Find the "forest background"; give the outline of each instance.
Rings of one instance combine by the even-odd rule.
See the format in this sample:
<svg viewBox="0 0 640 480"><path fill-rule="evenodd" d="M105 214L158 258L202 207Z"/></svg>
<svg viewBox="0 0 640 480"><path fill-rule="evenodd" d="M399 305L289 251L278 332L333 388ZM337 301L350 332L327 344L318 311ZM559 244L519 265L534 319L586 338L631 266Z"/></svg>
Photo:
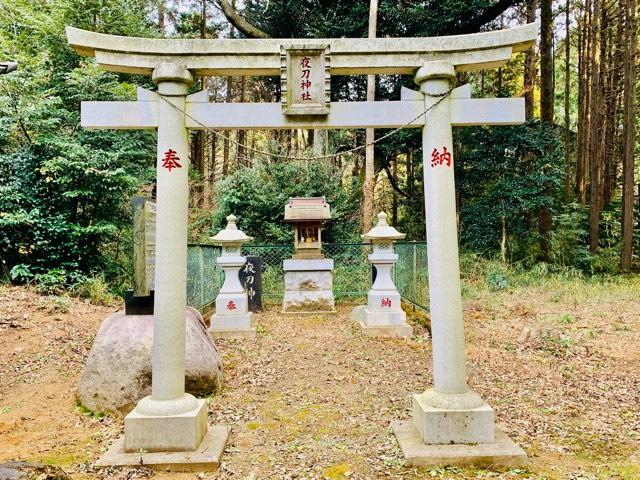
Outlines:
<svg viewBox="0 0 640 480"><path fill-rule="evenodd" d="M44 292L98 283L120 293L131 284L131 195L152 195L155 176L155 134L147 131L89 131L78 127L81 100L134 100L136 87L155 88L148 78L104 71L68 48L63 28L68 25L103 33L148 37L225 38L258 37L305 38L441 36L499 29L540 20L542 33L535 48L515 56L503 69L459 75L458 84L470 83L475 97L525 97L527 124L510 127L478 127L454 129L454 138L460 238L462 250L522 268L580 276L616 275L637 270L640 241L635 129L637 121L637 0L426 0L341 1L337 0L185 0L16 0L0 2L0 60L18 60L20 70L0 77L0 276L6 281L36 283ZM387 211L393 224L411 240L425 240L421 139L419 130L403 130L376 144L373 155L350 149L366 143L365 130L204 131L191 133L190 242L207 242L229 213L238 214L240 227L260 243L290 243L292 230L283 221L284 205L289 196L326 196L334 213L325 239L334 242L358 241L377 211ZM279 102L279 79L260 77L199 77L192 90L207 89L213 102ZM402 86L416 89L410 76L380 75L371 83L366 76L332 77L332 101L397 100ZM304 158L296 160L277 157L272 154ZM376 139L389 132L376 129ZM336 154L325 160L313 157Z"/></svg>

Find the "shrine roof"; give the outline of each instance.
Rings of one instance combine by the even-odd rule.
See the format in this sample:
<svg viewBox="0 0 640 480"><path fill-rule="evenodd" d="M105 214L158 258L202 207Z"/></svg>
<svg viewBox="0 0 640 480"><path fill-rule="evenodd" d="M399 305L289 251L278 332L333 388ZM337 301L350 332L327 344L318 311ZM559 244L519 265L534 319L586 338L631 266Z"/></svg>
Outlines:
<svg viewBox="0 0 640 480"><path fill-rule="evenodd" d="M325 221L331 219L330 206L324 197L291 197L285 207L285 221L290 223L310 221Z"/></svg>

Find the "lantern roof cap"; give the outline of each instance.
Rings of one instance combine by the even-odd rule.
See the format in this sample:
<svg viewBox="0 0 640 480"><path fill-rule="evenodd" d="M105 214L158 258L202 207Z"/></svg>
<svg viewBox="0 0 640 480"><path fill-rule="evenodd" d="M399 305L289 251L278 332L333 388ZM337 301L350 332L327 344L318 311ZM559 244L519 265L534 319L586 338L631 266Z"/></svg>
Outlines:
<svg viewBox="0 0 640 480"><path fill-rule="evenodd" d="M224 246L235 244L240 245L254 239L246 235L242 230L238 229L236 223L237 217L232 214L226 217L227 225L225 229L219 231L215 236L210 238L215 244Z"/></svg>
<svg viewBox="0 0 640 480"><path fill-rule="evenodd" d="M378 241L400 240L405 238L406 234L398 232L395 228L389 225L387 221L387 214L384 212L380 212L377 216L378 220L377 224L368 232L362 236L365 240Z"/></svg>
<svg viewBox="0 0 640 480"><path fill-rule="evenodd" d="M285 207L285 215L284 220L289 223L316 221L324 222L331 219L330 205L326 201L325 197L290 197Z"/></svg>

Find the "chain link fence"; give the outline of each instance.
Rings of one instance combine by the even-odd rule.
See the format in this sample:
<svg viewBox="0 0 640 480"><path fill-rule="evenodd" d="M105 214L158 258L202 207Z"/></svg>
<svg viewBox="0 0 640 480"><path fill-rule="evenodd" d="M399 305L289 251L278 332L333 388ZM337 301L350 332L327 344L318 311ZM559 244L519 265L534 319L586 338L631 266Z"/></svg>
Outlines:
<svg viewBox="0 0 640 480"><path fill-rule="evenodd" d="M427 253L426 242L397 242L395 245L395 251L398 255L398 260L394 267L393 272L394 283L404 299L408 302L428 311L429 300L428 289L428 284Z"/></svg>
<svg viewBox="0 0 640 480"><path fill-rule="evenodd" d="M334 260L333 289L336 300L365 301L372 282L372 269L367 257L371 250L371 245L363 243L344 243L340 244L323 244L322 251L325 256ZM200 310L206 309L213 304L223 281L223 271L215 262L220 253L220 247L208 245L190 245L188 251L187 300L188 304ZM398 242L395 246L399 259L393 270L394 281L404 300L424 309L428 307L428 291L426 242ZM253 245L249 244L242 247L242 255L253 255L261 257L263 265L262 278L262 295L265 303L280 303L284 294L284 280L283 261L292 257L294 250L293 245Z"/></svg>
<svg viewBox="0 0 640 480"><path fill-rule="evenodd" d="M221 248L216 246L206 245L189 245L187 257L187 305L191 306L201 311L205 310L213 304L218 293L222 285L224 276L222 270L216 262L221 252Z"/></svg>

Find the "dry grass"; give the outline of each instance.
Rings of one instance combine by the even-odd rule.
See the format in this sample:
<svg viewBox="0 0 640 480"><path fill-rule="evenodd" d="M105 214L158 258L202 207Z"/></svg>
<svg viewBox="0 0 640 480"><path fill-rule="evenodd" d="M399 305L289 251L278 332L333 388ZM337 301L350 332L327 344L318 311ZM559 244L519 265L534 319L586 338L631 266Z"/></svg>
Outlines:
<svg viewBox="0 0 640 480"><path fill-rule="evenodd" d="M389 425L392 420L410 417L408 393L424 390L431 383L430 344L426 331L420 326L411 340L383 340L364 337L347 318L351 306L342 305L335 316L282 316L275 309L258 315L259 335L255 342L218 341L224 360L226 388L210 401L210 423L230 423L234 428L219 471L199 478L427 478L640 479L640 283L637 278L595 283L558 277L492 292L480 283L467 282L465 298L469 383L495 408L500 426L526 450L531 460L527 470L496 471L442 468L425 471L405 468ZM73 404L73 387L100 319L109 310L70 300L67 313L49 313L37 307L43 298L19 288L0 288L0 348L0 443L0 460L11 458L42 460L63 465L76 478L98 478L88 465L122 429L120 419L96 419L79 411ZM103 472L102 478L129 478L137 472ZM174 475L157 474L158 478L194 478L194 474Z"/></svg>

